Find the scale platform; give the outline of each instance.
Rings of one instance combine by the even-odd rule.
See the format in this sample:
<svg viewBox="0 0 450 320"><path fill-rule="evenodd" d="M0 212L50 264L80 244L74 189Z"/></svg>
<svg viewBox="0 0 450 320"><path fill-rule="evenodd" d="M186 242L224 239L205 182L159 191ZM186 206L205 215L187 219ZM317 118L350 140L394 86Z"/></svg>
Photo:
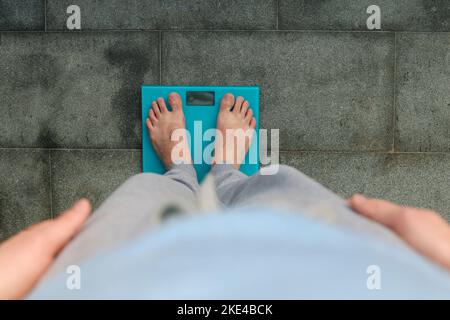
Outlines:
<svg viewBox="0 0 450 320"><path fill-rule="evenodd" d="M142 107L143 149L143 172L151 172L160 174L164 174L166 170L156 154L151 144L146 125L146 118L151 107L151 103L159 97L164 98L168 106L168 97L171 92L176 92L180 94L182 100L186 123L186 128L190 134L190 145L191 153L194 158L194 166L200 183L209 171L211 166L202 159L201 155L195 155L194 150L194 143L201 143L202 151L212 142L199 137L209 129L215 128L221 100L226 93L231 93L236 97L241 96L248 101L253 112L256 122L256 131L248 153L244 162L240 167L240 171L247 175L251 175L255 173L259 170L259 137L258 137L260 117L259 106L259 87L229 86L220 87L216 86L148 86L144 85L142 88ZM201 131L198 130L201 125Z"/></svg>

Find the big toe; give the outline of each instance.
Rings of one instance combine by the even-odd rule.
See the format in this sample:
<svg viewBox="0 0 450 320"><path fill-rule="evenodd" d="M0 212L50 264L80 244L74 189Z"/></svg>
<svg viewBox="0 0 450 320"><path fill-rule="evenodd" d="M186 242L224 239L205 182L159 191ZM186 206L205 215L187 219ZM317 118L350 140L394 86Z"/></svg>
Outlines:
<svg viewBox="0 0 450 320"><path fill-rule="evenodd" d="M225 110L230 111L234 104L234 96L230 93L228 93L223 96L220 107L221 110Z"/></svg>
<svg viewBox="0 0 450 320"><path fill-rule="evenodd" d="M170 105L173 111L178 111L182 110L182 102L181 97L178 93L174 92L173 92L171 93L170 93L168 101L169 101L169 105Z"/></svg>

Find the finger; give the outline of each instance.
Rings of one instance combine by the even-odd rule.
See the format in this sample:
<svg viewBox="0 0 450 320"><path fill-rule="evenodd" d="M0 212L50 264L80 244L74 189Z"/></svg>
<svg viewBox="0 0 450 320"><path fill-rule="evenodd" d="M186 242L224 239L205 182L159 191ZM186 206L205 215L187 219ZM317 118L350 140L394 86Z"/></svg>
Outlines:
<svg viewBox="0 0 450 320"><path fill-rule="evenodd" d="M402 212L404 208L388 201L381 200L375 199L368 199L363 196L359 194L357 194L350 198L348 202L351 208L355 211L368 218L378 222L390 228L393 228L398 217Z"/></svg>
<svg viewBox="0 0 450 320"><path fill-rule="evenodd" d="M16 235L3 243L0 247L0 299L18 299L24 297L36 284L42 276L48 269L55 256L79 230L88 217L91 210L90 203L84 199L79 201L71 208L54 220L49 220L39 223Z"/></svg>
<svg viewBox="0 0 450 320"><path fill-rule="evenodd" d="M53 225L49 228L48 232L49 242L49 246L53 254L57 254L80 230L83 225L89 216L91 212L91 205L87 199L81 199L73 205L74 206L63 213L58 217L54 220Z"/></svg>

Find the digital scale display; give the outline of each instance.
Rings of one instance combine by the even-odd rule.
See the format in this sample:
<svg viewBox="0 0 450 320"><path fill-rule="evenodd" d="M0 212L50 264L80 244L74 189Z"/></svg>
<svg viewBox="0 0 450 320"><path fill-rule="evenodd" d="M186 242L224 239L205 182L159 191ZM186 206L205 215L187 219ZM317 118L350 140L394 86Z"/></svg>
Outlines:
<svg viewBox="0 0 450 320"><path fill-rule="evenodd" d="M186 105L193 106L214 106L215 104L215 92L211 91L187 91L186 94Z"/></svg>

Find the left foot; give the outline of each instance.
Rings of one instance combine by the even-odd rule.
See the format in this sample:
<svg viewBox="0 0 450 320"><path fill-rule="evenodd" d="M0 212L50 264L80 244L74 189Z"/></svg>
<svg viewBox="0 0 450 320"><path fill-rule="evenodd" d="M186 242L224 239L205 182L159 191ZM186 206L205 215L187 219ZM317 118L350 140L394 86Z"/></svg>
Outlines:
<svg viewBox="0 0 450 320"><path fill-rule="evenodd" d="M176 93L171 93L168 100L172 111L169 111L163 98L158 98L157 101L153 101L146 123L152 144L158 156L168 171L171 168L174 162L179 163L191 164L192 162L188 144L185 126L185 119L182 107L182 101L180 95ZM171 137L176 129L183 129L184 133ZM173 142L172 137L176 138Z"/></svg>

